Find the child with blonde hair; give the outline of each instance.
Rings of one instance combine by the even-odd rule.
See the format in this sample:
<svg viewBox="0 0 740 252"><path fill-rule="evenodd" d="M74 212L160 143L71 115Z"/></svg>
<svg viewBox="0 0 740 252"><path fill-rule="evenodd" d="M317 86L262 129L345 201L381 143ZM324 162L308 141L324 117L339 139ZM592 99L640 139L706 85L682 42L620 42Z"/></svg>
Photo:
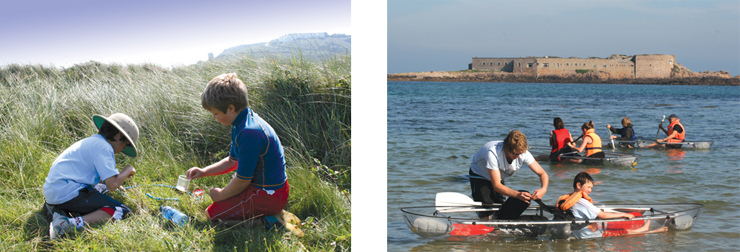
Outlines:
<svg viewBox="0 0 740 252"><path fill-rule="evenodd" d="M550 178L528 150L526 136L520 131L513 129L503 141L492 141L485 144L473 157L469 172L469 178L471 186L473 200L477 202L489 203L504 203L496 215L496 219L517 219L529 205L531 200L541 199L546 193ZM540 178L541 188L537 189L531 194L526 191L516 191L506 186L503 181L512 175L523 166L527 166ZM477 212L480 218L490 218L493 212ZM505 203L504 196L509 196Z"/></svg>
<svg viewBox="0 0 740 252"><path fill-rule="evenodd" d="M224 126L231 127L231 146L229 157L203 168L196 167L190 168L187 172L188 179L194 179L236 171L236 174L224 188L211 188L209 194L213 202L205 211L206 217L211 220L234 221L248 220L257 217L263 217L281 213L287 203L290 188L285 167L286 165L283 148L277 135L271 126L249 107L248 96L246 87L242 81L238 79L234 72L217 76L209 82L201 96L201 103L203 108L212 114L213 118Z"/></svg>
<svg viewBox="0 0 740 252"><path fill-rule="evenodd" d="M583 159L585 160L576 159L570 160L575 163L580 163L588 165L599 165L603 164L603 159L605 155L602 150L601 138L595 133L594 125L592 121L587 122L582 125L581 129L583 133L583 141L580 147L576 147L576 145L573 141L567 144L576 151L581 152L586 151L586 156L592 159Z"/></svg>

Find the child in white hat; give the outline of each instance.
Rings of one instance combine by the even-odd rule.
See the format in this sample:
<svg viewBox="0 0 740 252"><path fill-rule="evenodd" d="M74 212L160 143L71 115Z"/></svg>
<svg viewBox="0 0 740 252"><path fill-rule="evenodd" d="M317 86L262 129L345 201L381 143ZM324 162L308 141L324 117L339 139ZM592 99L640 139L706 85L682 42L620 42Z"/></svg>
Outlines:
<svg viewBox="0 0 740 252"><path fill-rule="evenodd" d="M137 149L135 144L139 135L138 127L130 117L120 113L116 113L107 118L97 115L93 115L93 121L98 129L98 133L75 143L62 152L53 163L45 180L43 191L46 200L45 210L50 221L50 238L54 239L75 228L81 228L86 223L104 222L112 218L118 220L124 218L130 211L127 206L96 190L93 186L103 181L108 190L113 191L122 185L126 178L133 176L136 172L133 166L129 165L123 168L120 173L116 167L115 154L122 152L131 157L137 157ZM80 217L69 217L68 213L77 213Z"/></svg>

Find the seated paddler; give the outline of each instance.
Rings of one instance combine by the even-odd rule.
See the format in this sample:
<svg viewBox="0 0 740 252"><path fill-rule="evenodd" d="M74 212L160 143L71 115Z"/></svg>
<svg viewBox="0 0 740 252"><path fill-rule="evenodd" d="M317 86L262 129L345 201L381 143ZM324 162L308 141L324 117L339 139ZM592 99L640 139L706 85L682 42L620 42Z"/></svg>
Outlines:
<svg viewBox="0 0 740 252"><path fill-rule="evenodd" d="M621 122L623 128L617 129L608 124L607 127L613 133L621 135L619 136L613 135L609 137L612 139L626 141L636 141L636 135L633 126L629 117L624 117ZM635 143L622 143L620 144L616 144L620 147L633 148Z"/></svg>
<svg viewBox="0 0 740 252"><path fill-rule="evenodd" d="M558 210L567 212L568 215L576 219L587 219L591 220L598 219L605 219L626 218L631 220L635 217L643 216L638 212L627 213L619 212L606 212L602 211L593 204L593 199L589 197L594 185L594 180L587 172L580 172L574 179L573 186L574 192L559 197L556 206ZM572 235L576 238L581 239L599 237L617 236L658 232L666 231L668 227L662 227L650 232L650 220L636 220L632 221L609 222L603 223L592 223L584 225L576 230L572 230Z"/></svg>

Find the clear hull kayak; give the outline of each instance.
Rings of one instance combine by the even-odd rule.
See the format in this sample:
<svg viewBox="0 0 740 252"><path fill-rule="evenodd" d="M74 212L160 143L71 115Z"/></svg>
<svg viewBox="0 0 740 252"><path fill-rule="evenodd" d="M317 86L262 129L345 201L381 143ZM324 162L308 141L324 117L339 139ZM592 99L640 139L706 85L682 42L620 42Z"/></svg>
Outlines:
<svg viewBox="0 0 740 252"><path fill-rule="evenodd" d="M666 143L664 142L660 144L666 144L669 148L702 149L709 149L714 141L685 141L678 143ZM653 140L614 140L616 148L644 148L649 145L657 142ZM603 146L603 148L612 148L611 142L607 142Z"/></svg>
<svg viewBox="0 0 740 252"><path fill-rule="evenodd" d="M623 167L632 167L636 166L641 156L640 154L631 153L627 153L609 152L604 151L604 158L599 158L582 156L574 152L572 153L565 153L558 155L563 159L578 159L582 162L588 160L594 162L601 163L601 165L609 165ZM543 154L551 149L546 147L542 147L530 146L529 150L538 153Z"/></svg>
<svg viewBox="0 0 740 252"><path fill-rule="evenodd" d="M405 222L413 232L423 237L434 238L476 239L483 237L490 238L518 238L533 237L541 240L556 239L591 238L624 235L629 235L630 230L640 230L645 233L662 232L666 230L685 230L691 228L699 214L703 205L699 204L666 204L638 205L595 205L603 211L634 213L638 213L642 215L631 220L623 219L569 220L555 217L538 207L531 207L517 220L497 220L479 219L475 213L479 211L496 211L498 208L470 207L455 206L447 207L434 206L426 207L409 207L401 209Z"/></svg>
<svg viewBox="0 0 740 252"><path fill-rule="evenodd" d="M610 164L614 166L628 167L632 167L636 166L641 155L640 154L628 153L604 152L605 157L601 158L597 158L584 156L573 156L564 154L558 155L562 158L575 159L580 159L582 163L587 160L596 161L601 161L605 164Z"/></svg>
<svg viewBox="0 0 740 252"><path fill-rule="evenodd" d="M691 148L698 149L709 149L714 141L685 141L679 143L663 142L660 144L665 144L666 147L675 148L687 149ZM638 148L643 148L652 143L656 143L656 141L650 140L636 140L634 145Z"/></svg>

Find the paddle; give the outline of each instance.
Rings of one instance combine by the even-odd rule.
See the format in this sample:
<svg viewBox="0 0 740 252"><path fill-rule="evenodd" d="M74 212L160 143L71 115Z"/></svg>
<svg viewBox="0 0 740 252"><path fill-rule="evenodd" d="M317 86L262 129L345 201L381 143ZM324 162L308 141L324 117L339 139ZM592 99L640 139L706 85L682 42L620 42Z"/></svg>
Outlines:
<svg viewBox="0 0 740 252"><path fill-rule="evenodd" d="M617 149L615 147L614 139L613 141L612 136L610 128L607 125L607 130L609 133L610 139L612 144L612 148L613 150Z"/></svg>
<svg viewBox="0 0 740 252"><path fill-rule="evenodd" d="M549 206L542 202L541 199L538 199L534 201L539 204L542 208L543 209L548 212L554 214L556 207L553 206Z"/></svg>
<svg viewBox="0 0 740 252"><path fill-rule="evenodd" d="M577 141L581 139L584 135L580 135L580 136L575 139L576 140L570 141L575 145ZM577 151L573 151L575 152L561 153L560 156L570 154L581 153Z"/></svg>
<svg viewBox="0 0 740 252"><path fill-rule="evenodd" d="M660 131L660 126L662 126L662 122L664 122L665 116L664 114L663 117L663 118L660 124L658 131L656 132L655 141L657 142L658 135Z"/></svg>
<svg viewBox="0 0 740 252"><path fill-rule="evenodd" d="M574 143L581 139L584 135L580 135L579 137L572 141Z"/></svg>
<svg viewBox="0 0 740 252"><path fill-rule="evenodd" d="M435 203L436 206L475 206L494 207L498 207L502 204L484 204L481 202L476 202L472 199L464 194L453 192L441 192L436 194Z"/></svg>
<svg viewBox="0 0 740 252"><path fill-rule="evenodd" d="M435 204L438 210L443 211L448 210L444 207L472 207L479 206L486 207L497 208L503 205L498 203L493 203L489 204L480 202L476 202L472 199L466 195L460 193L452 192L441 192L436 194Z"/></svg>
<svg viewBox="0 0 740 252"><path fill-rule="evenodd" d="M577 151L573 151L573 152L562 153L558 156L564 157L562 156L566 156L570 154L575 154L580 152Z"/></svg>

